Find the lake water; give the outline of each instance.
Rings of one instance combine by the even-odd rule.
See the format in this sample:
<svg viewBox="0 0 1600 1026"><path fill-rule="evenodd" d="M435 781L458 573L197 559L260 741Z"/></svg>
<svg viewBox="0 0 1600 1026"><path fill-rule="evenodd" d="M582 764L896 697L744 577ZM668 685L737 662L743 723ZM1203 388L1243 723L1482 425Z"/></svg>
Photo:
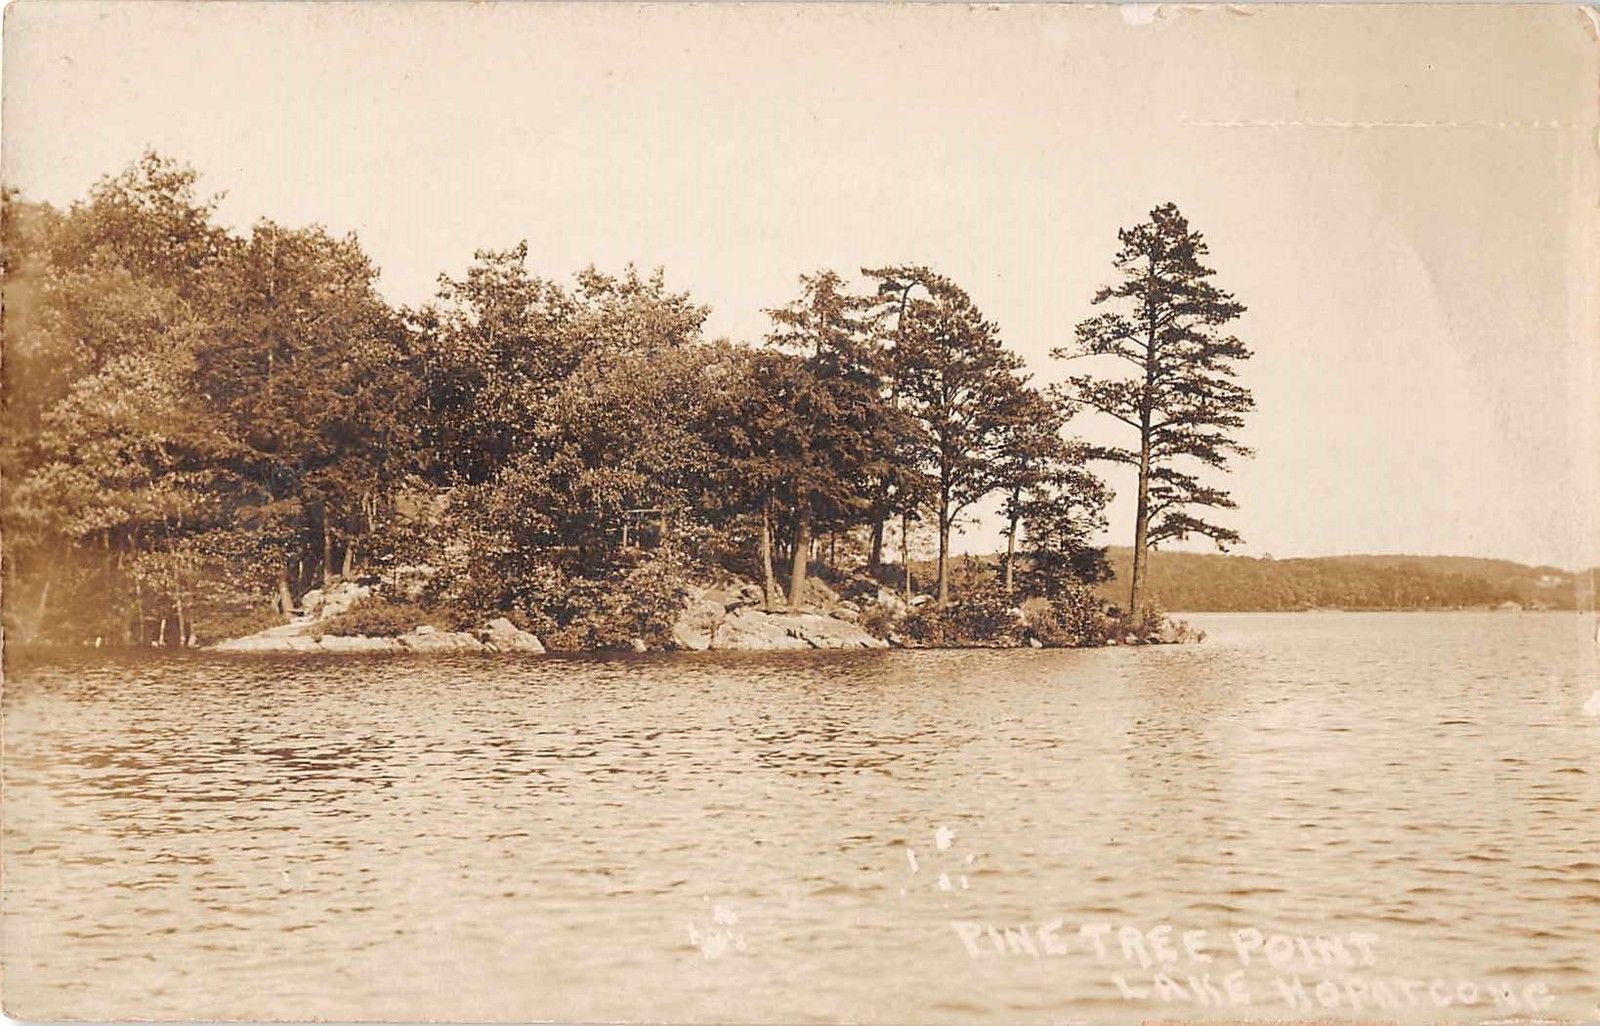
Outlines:
<svg viewBox="0 0 1600 1026"><path fill-rule="evenodd" d="M1578 711L1600 681L1588 615L1455 613L1193 616L1212 636L1200 646L1148 649L634 657L616 660L87 656L11 665L5 692L4 962L7 1011L26 1017L403 1018L912 1023L1121 1023L1161 1017L1286 1019L1302 985L1318 1013L1411 1021L1600 1016L1600 722Z"/></svg>

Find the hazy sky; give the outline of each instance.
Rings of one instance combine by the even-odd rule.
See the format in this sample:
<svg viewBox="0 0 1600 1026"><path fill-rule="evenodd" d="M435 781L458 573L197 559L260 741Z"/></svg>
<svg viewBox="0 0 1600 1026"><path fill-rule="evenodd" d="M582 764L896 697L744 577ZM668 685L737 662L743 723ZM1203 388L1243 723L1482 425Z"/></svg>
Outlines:
<svg viewBox="0 0 1600 1026"><path fill-rule="evenodd" d="M665 266L669 282L712 306L711 332L755 339L765 328L760 309L787 301L803 270L927 262L964 284L1044 381L1066 373L1050 359L1107 277L1118 230L1170 199L1208 236L1220 281L1250 307L1238 330L1258 354L1243 372L1260 405L1245 434L1259 454L1231 475L1246 552L1281 556L1360 552L1476 554L1573 566L1600 562L1593 509L1600 449L1596 347L1597 46L1594 16L1574 8L1383 8L703 7L364 4L22 3L7 9L4 62L4 179L34 198L66 203L150 146L195 165L233 226L261 217L358 232L395 302L425 301L439 272L462 270L474 250L528 242L535 272L562 277L586 264ZM1130 480L1114 473L1113 541L1130 536ZM977 529L962 544L991 549L993 531Z"/></svg>

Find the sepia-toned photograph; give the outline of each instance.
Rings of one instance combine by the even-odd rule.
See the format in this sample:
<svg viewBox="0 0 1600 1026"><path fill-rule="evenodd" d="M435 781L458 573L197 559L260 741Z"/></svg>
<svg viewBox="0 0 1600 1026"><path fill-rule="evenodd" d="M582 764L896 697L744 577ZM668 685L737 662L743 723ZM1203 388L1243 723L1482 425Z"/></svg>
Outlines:
<svg viewBox="0 0 1600 1026"><path fill-rule="evenodd" d="M1077 1026L1191 1023L1581 1024L1600 1020L1600 16L1592 6L362 2L20 0L5 8L0 178L0 574L3 639L0 1004L19 1021L288 1021Z"/></svg>

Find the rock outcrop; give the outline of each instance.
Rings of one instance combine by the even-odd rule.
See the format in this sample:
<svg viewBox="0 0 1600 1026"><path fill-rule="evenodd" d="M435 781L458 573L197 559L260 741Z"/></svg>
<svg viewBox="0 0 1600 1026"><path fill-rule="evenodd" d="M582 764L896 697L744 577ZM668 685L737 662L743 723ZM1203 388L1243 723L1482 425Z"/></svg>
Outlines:
<svg viewBox="0 0 1600 1026"><path fill-rule="evenodd" d="M314 589L302 595L301 606L304 616L314 619L325 619L345 613L357 602L370 596L373 590L368 586L345 580L326 589Z"/></svg>
<svg viewBox="0 0 1600 1026"><path fill-rule="evenodd" d="M815 611L787 612L767 612L760 610L761 590L754 585L731 588L717 587L692 591L671 633L675 648L692 651L798 651L820 649L884 649L890 645L847 620ZM829 600L829 605L838 605L836 596Z"/></svg>
<svg viewBox="0 0 1600 1026"><path fill-rule="evenodd" d="M244 637L225 640L210 646L211 650L233 652L319 652L318 641L311 633L317 623L314 617L297 617L288 623L270 628Z"/></svg>
<svg viewBox="0 0 1600 1026"><path fill-rule="evenodd" d="M674 647L689 651L702 651L710 649L713 637L728 616L728 607L705 591L691 593L673 626L671 636Z"/></svg>
<svg viewBox="0 0 1600 1026"><path fill-rule="evenodd" d="M477 631L440 631L429 625L419 625L409 632L395 636L340 635L321 633L324 618L337 614L328 611L332 607L324 596L319 601L307 604L321 611L323 616L300 616L288 623L244 637L224 641L211 646L212 650L226 652L355 654L364 653L458 653L491 652L542 654L547 650L535 635L519 629L507 618L496 618Z"/></svg>
<svg viewBox="0 0 1600 1026"><path fill-rule="evenodd" d="M544 654L546 650L540 639L531 633L519 629L508 619L503 617L491 620L483 630L478 633L478 638L487 650L498 652L517 652L535 654Z"/></svg>
<svg viewBox="0 0 1600 1026"><path fill-rule="evenodd" d="M889 643L870 634L848 621L816 613L765 613L751 609L741 609L729 614L710 639L710 648L717 650L881 649L889 647Z"/></svg>

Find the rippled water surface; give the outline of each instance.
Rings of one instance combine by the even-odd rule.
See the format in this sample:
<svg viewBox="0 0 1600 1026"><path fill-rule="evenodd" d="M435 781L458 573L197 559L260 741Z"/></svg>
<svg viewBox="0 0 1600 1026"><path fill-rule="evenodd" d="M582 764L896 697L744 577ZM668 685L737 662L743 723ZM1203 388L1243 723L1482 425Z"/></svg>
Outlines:
<svg viewBox="0 0 1600 1026"><path fill-rule="evenodd" d="M21 657L8 668L5 697L4 963L7 1010L25 1016L406 1018L805 1022L1128 1022L1157 1017L1285 1018L1278 981L1352 977L1391 988L1396 1009L1362 1014L1407 1020L1506 1018L1486 995L1502 984L1554 1017L1600 1019L1600 722L1578 711L1596 681L1592 619L1575 614L1259 614L1192 618L1212 633L1201 646L1132 650L643 657L601 661L519 658ZM1371 963L1266 963L1263 944L1238 980L1251 1006L1196 1003L1239 962L1234 932L1370 939ZM1180 951L1166 992L1111 932L1103 961L1080 928L1165 925ZM1049 948L998 954L987 931L1060 919ZM1177 938L1194 929L1212 962L1190 959ZM1348 989L1331 1014L1352 1014Z"/></svg>

